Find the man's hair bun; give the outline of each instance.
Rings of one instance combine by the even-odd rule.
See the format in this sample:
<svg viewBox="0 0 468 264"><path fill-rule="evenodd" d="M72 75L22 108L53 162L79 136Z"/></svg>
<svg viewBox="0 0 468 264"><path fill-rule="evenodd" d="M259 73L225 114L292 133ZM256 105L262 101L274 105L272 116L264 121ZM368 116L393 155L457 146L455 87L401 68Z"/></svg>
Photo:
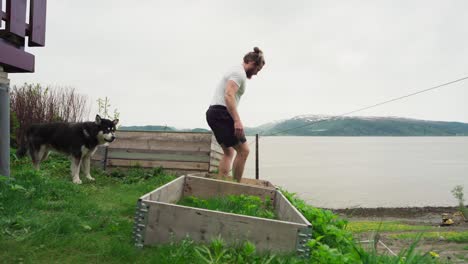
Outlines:
<svg viewBox="0 0 468 264"><path fill-rule="evenodd" d="M247 62L254 61L257 65L261 65L261 66L265 65L265 60L263 54L263 52L258 47L254 47L253 49L253 53L252 51L248 53L244 56L244 63L249 63Z"/></svg>

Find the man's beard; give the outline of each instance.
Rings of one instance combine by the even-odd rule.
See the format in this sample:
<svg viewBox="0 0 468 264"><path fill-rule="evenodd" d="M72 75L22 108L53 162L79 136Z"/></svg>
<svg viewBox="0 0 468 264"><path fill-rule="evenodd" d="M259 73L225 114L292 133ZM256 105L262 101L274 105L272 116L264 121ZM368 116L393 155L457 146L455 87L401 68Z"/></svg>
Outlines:
<svg viewBox="0 0 468 264"><path fill-rule="evenodd" d="M253 75L253 70L248 70L247 72L246 70L246 75L248 79L251 79Z"/></svg>

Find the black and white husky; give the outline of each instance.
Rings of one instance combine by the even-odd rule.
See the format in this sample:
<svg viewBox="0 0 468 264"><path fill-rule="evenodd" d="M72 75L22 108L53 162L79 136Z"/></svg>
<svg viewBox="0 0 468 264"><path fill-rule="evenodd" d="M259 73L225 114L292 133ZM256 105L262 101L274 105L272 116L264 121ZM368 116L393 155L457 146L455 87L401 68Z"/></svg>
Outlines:
<svg viewBox="0 0 468 264"><path fill-rule="evenodd" d="M83 182L79 179L80 168L88 180L95 180L90 174L90 160L99 145L103 145L114 141L116 126L119 120L111 120L102 118L97 114L94 122L68 123L54 123L34 124L27 130L23 141L17 153L18 158L30 154L35 169L39 169L39 164L47 158L50 150L54 150L70 156L71 160L71 174L73 183L80 184Z"/></svg>

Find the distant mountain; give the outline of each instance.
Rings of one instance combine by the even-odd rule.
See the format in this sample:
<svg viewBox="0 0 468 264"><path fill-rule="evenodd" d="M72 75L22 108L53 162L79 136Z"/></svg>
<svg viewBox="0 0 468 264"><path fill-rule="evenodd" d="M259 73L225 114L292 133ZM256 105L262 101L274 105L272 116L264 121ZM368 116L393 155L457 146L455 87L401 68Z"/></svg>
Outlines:
<svg viewBox="0 0 468 264"><path fill-rule="evenodd" d="M457 122L430 121L395 117L341 117L314 115L306 115L302 116L297 116L290 119L269 123L253 128L246 128L246 135L254 135L258 133L262 135L315 136L468 136L468 124Z"/></svg>
<svg viewBox="0 0 468 264"><path fill-rule="evenodd" d="M280 136L468 136L468 123L452 122L432 121L392 117L340 117L316 115L303 115L284 120L267 123L256 127L245 128L246 134L250 136L254 135L258 133L263 136L277 135ZM177 129L172 127L152 125L150 126L130 126L120 127L121 130L152 131L170 131L193 132L209 132L210 130L201 128L189 129Z"/></svg>

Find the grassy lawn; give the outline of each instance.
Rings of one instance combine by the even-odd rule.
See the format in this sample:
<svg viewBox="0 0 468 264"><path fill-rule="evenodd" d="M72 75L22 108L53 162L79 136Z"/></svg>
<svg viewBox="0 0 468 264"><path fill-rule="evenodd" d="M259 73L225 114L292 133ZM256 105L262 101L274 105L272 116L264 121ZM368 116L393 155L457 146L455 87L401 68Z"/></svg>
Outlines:
<svg viewBox="0 0 468 264"><path fill-rule="evenodd" d="M69 172L70 162L60 155L52 155L42 166L39 172L33 170L28 159L18 160L12 157L12 181L0 177L0 263L174 263L206 263L213 257L241 263L245 261L279 263L301 263L302 261L293 256L271 256L267 254L255 255L255 247L247 242L236 247L227 247L222 240L218 239L206 246L194 244L189 238L181 243L174 243L157 247L135 248L132 239L133 221L137 199L144 194L174 179L174 175L166 174L161 169L145 170L136 167L125 171L115 171L109 174L99 170L93 170L92 175L96 178L96 182L90 182L85 179L82 185L72 184Z"/></svg>
<svg viewBox="0 0 468 264"><path fill-rule="evenodd" d="M422 238L428 240L442 240L450 242L461 243L468 243L468 231L463 231L465 232L423 232L421 235ZM403 234L398 234L392 235L389 237L397 239L414 240L418 234L410 233L401 233Z"/></svg>
<svg viewBox="0 0 468 264"><path fill-rule="evenodd" d="M368 232L373 231L383 232L404 231L420 231L435 230L435 227L419 225L412 225L404 224L400 222L396 221L385 221L381 222L373 221L358 221L354 222L350 222L347 227L347 229L354 233Z"/></svg>
<svg viewBox="0 0 468 264"><path fill-rule="evenodd" d="M66 158L54 154L43 165L39 172L33 170L29 160L18 160L12 153L12 179L0 177L0 263L203 263L372 263L440 263L426 255L416 252L411 248L397 257L378 255L374 252L367 252L356 243L350 230L363 230L373 225L368 223L367 227L350 224L346 230L347 221L328 211L312 207L290 193L283 192L289 199L313 225L312 239L308 245L311 250L310 259L300 259L292 255L258 254L253 244L247 241L236 246L227 246L222 239L215 239L208 245L197 245L189 239L182 242L141 249L135 248L132 239L133 220L137 199L144 194L174 179L175 176L164 173L161 169L145 170L137 168L109 173L97 170L91 171L97 182L90 182L85 179L82 185L73 184L69 173L70 163ZM245 197L233 199L242 203L247 207L238 207L242 210L253 209L258 201ZM259 202L257 208L263 209L264 205ZM398 223L385 225L389 228ZM399 262L404 258L406 262Z"/></svg>

